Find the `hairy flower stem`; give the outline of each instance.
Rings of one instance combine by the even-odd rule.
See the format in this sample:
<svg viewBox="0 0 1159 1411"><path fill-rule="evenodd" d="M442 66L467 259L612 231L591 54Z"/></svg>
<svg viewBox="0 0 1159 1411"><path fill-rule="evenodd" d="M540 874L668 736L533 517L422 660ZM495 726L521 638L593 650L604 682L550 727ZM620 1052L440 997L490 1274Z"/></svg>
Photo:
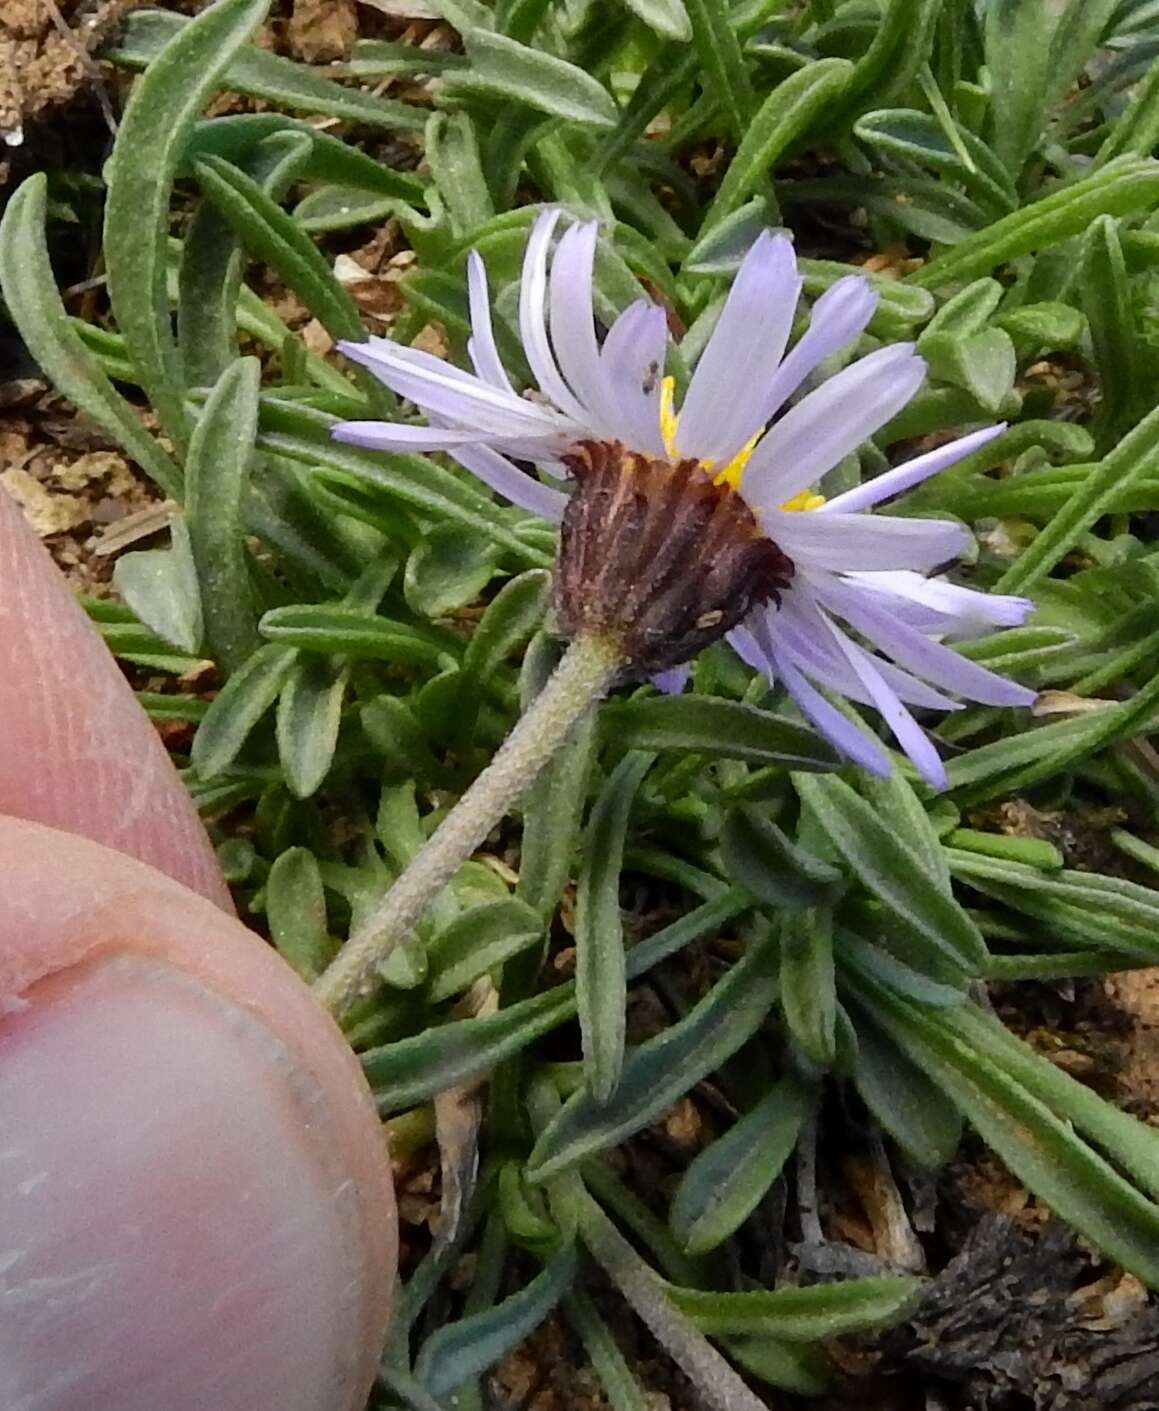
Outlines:
<svg viewBox="0 0 1159 1411"><path fill-rule="evenodd" d="M429 906L514 803L524 794L566 739L585 710L604 693L625 660L617 644L607 637L584 635L573 641L539 696L530 704L494 757L416 855L383 899L382 903L351 938L313 988L317 997L332 1013L339 1017L373 985L377 968L420 921Z"/></svg>

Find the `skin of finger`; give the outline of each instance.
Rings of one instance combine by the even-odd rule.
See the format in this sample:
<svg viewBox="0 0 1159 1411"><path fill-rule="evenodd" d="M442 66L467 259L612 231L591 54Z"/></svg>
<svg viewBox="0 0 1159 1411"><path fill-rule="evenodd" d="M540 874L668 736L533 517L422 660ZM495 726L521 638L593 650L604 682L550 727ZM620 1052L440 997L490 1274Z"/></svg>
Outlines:
<svg viewBox="0 0 1159 1411"><path fill-rule="evenodd" d="M6 664L0 678L0 811L87 836L149 864L231 911L232 903L203 826L157 734L99 636L13 500L0 489L0 659Z"/></svg>
<svg viewBox="0 0 1159 1411"><path fill-rule="evenodd" d="M290 1053L320 1093L325 1123L303 1123L302 1141L316 1143L320 1159L337 1162L357 1193L357 1241L364 1263L350 1275L362 1283L359 1381L369 1388L388 1317L397 1260L397 1229L393 1190L384 1136L365 1079L340 1030L303 983L265 942L210 902L161 873L87 839L18 819L0 817L0 973L0 1026L5 1010L19 1010L39 983L93 961L128 954L169 965L254 1018Z"/></svg>

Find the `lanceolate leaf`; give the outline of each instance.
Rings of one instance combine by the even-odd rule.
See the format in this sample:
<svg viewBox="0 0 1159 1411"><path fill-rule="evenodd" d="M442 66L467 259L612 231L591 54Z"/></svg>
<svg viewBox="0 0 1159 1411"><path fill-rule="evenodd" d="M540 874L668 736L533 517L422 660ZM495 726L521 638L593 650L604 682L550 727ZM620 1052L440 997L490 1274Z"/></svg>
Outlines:
<svg viewBox="0 0 1159 1411"><path fill-rule="evenodd" d="M211 653L228 673L244 664L259 644L244 541L243 508L247 494L257 423L260 367L256 359L242 357L225 369L204 407L189 444L186 474L186 509L191 547L201 592L206 634Z"/></svg>
<svg viewBox="0 0 1159 1411"><path fill-rule="evenodd" d="M929 873L920 856L882 821L876 812L845 783L837 778L821 779L804 774L794 779L798 792L830 842L861 883L887 907L894 917L925 945L967 974L981 974L986 959L986 947L974 923Z"/></svg>
<svg viewBox="0 0 1159 1411"><path fill-rule="evenodd" d="M758 1104L738 1120L730 1130L698 1154L686 1172L672 1202L671 1219L673 1229L686 1251L692 1255L705 1253L726 1240L755 1209L777 1177L796 1144L798 1135L817 1096L811 1087L792 1075L779 1081Z"/></svg>
<svg viewBox="0 0 1159 1411"><path fill-rule="evenodd" d="M575 1094L543 1132L528 1161L528 1175L533 1181L542 1181L599 1151L614 1145L659 1116L694 1085L740 1048L761 1024L776 995L775 944L767 937L750 943L745 955L685 1018L627 1055L618 1088L610 1102L600 1103L585 1089Z"/></svg>
<svg viewBox="0 0 1159 1411"><path fill-rule="evenodd" d="M443 1397L501 1359L505 1353L530 1334L547 1316L570 1285L577 1271L574 1249L566 1248L559 1252L531 1283L486 1311L444 1326L427 1340L416 1363L416 1375L436 1396Z"/></svg>
<svg viewBox="0 0 1159 1411"><path fill-rule="evenodd" d="M626 995L626 969L619 891L624 842L632 802L654 756L636 751L625 757L609 780L592 813L584 845L576 899L576 983L586 1085L595 1103L608 1102L617 1087L623 1060Z"/></svg>
<svg viewBox="0 0 1159 1411"><path fill-rule="evenodd" d="M108 195L105 212L104 245L109 294L117 324L157 413L169 434L183 443L187 427L178 354L171 330L167 281L171 186L190 128L234 57L266 14L269 0L219 0L176 34L157 54L144 76L136 84L123 114L107 173Z"/></svg>
<svg viewBox="0 0 1159 1411"><path fill-rule="evenodd" d="M31 354L62 395L88 415L149 474L165 494L180 494L181 470L144 428L136 412L113 387L96 357L88 350L68 318L50 265L45 232L47 180L43 173L29 177L10 198L0 226L0 288L9 311Z"/></svg>
<svg viewBox="0 0 1159 1411"><path fill-rule="evenodd" d="M610 704L601 713L601 728L622 747L661 750L704 750L715 756L742 760L757 765L780 764L793 769L829 769L839 763L831 748L809 728L790 718L720 697L685 695L653 698Z"/></svg>

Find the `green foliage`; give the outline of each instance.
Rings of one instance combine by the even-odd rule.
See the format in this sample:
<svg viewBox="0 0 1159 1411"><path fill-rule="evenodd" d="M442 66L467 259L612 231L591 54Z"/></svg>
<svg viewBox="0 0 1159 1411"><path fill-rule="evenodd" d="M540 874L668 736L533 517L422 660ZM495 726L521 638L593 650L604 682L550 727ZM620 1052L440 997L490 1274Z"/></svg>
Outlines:
<svg viewBox="0 0 1159 1411"><path fill-rule="evenodd" d="M645 1397L585 1287L582 1245L692 1380L705 1404L761 1405L734 1370L797 1393L825 1390L824 1340L903 1317L918 1283L893 1275L770 1289L749 1256L783 1170L812 1154L817 1122L845 1122L829 1090L918 1165L949 1162L968 1123L1036 1194L1123 1266L1159 1285L1156 1137L1012 1037L971 998L987 979L1074 978L1158 961L1159 791L1142 738L1159 726L1158 568L1146 516L1159 512L1159 73L1155 8L1101 0L778 4L773 0L440 1L452 50L362 40L333 78L255 46L266 0L218 0L195 18L138 10L108 42L104 57L136 75L107 170L104 249L112 316L97 326L68 318L49 261L47 181L35 176L11 197L0 228L0 281L7 310L44 373L176 502L168 545L122 556L115 574L121 602L90 605L110 649L152 674L182 677L207 654L221 677L212 700L150 682L144 708L192 729L186 782L220 838L239 899L303 978L313 980L492 754L553 667L550 529L495 497L446 457L368 453L330 440L334 421L404 415L389 393L294 333L247 282L256 263L291 290L333 338L361 338L364 320L334 261L369 226L394 218L414 254L391 335L406 344L435 324L461 364L469 328L464 263L472 247L487 261L503 358L520 372L516 284L534 204L553 201L602 222L594 298L603 324L643 295L660 298L688 337L666 370L685 380L747 247L765 225L796 231L807 301L871 257L880 304L856 351L913 340L931 370L923 392L839 471L842 489L886 466L900 444L1004 419L1004 434L897 503L897 511L957 517L977 532L973 586L1033 595L1039 612L1027 626L958 646L962 653L1044 691L1042 719L978 706L939 724L951 788L938 800L900 768L887 781L861 776L723 645L702 655L682 696L622 690L592 710L478 859L465 865L346 1026L383 1113L414 1113L445 1090L491 1078L475 1207L458 1240L479 1254L479 1287L456 1305L444 1251L413 1272L380 1380L386 1396L419 1408L478 1404L478 1378L556 1306L579 1334L615 1408L638 1411ZM626 1190L605 1163L684 1098L712 1117L668 1197ZM1115 865L1075 865L1067 843L998 831L992 807L1014 794L1045 815L1126 809ZM263 112L204 117L222 90L261 100ZM400 74L428 81L395 102L361 85ZM639 1035L630 1016L645 984L664 1018ZM164 437L141 423L143 397Z"/></svg>

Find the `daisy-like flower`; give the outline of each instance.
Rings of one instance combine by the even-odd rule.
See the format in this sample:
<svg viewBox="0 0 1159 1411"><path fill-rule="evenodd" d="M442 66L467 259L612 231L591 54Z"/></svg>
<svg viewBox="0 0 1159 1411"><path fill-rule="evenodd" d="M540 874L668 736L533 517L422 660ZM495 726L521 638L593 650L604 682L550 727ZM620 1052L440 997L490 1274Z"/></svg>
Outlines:
<svg viewBox="0 0 1159 1411"><path fill-rule="evenodd" d="M891 769L882 743L833 706L821 688L875 709L923 776L937 788L947 781L941 760L910 708L956 711L963 701L1025 707L1036 694L961 657L946 642L1021 623L1034 606L1026 599L984 594L931 575L961 554L970 536L958 522L865 513L963 458L1004 429L996 425L956 439L826 501L815 489L823 476L900 411L919 389L927 369L911 344L887 346L856 360L790 405L790 400L824 359L848 346L868 325L878 297L859 275L841 278L814 303L807 330L787 348L802 284L789 238L766 231L748 251L678 409L663 371L668 335L665 310L643 298L619 315L600 342L592 303L597 223L571 224L550 252L561 212L553 207L537 217L529 237L520 285L519 332L539 395L517 392L496 350L484 263L473 251L468 265L472 374L417 349L375 337L338 347L425 413L428 425L347 421L332 430L338 440L385 451L445 451L506 500L562 526L555 612L565 636L593 632L616 637L632 670L671 690L682 687L689 659L708 642L725 635L745 662L782 684L814 727L846 756L879 775Z"/></svg>

